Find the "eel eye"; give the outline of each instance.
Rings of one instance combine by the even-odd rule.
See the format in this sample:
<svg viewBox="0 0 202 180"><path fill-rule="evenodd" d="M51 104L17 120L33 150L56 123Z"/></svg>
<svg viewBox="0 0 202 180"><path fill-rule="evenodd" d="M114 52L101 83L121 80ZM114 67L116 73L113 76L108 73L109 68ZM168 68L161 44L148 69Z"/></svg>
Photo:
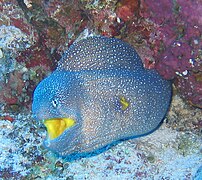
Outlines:
<svg viewBox="0 0 202 180"><path fill-rule="evenodd" d="M52 103L52 104L55 109L58 105L58 100L57 99L53 99L51 103Z"/></svg>

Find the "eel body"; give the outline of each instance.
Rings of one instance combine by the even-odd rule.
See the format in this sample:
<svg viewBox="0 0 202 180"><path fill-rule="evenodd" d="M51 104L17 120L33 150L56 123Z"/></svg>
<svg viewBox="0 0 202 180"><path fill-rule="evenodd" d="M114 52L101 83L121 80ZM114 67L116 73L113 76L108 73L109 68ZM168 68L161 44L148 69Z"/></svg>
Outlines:
<svg viewBox="0 0 202 180"><path fill-rule="evenodd" d="M44 143L47 148L61 156L67 156L77 154L89 153L113 143L119 140L141 136L153 132L161 123L168 111L172 95L171 82L163 79L155 70L148 70L144 69L140 58L134 49L128 44L118 39L99 36L84 39L71 45L59 62L57 69L51 75L40 82L34 92L32 110L36 119L43 121L48 133Z"/></svg>

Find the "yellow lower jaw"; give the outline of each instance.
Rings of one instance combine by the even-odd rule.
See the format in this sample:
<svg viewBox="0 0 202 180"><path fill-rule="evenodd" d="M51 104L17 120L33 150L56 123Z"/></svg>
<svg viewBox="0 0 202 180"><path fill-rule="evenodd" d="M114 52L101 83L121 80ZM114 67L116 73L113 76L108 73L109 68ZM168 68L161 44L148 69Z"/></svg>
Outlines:
<svg viewBox="0 0 202 180"><path fill-rule="evenodd" d="M49 137L51 140L56 138L62 134L65 130L75 125L75 120L71 118L55 118L51 119L48 119L44 121L44 125L46 126L48 133Z"/></svg>

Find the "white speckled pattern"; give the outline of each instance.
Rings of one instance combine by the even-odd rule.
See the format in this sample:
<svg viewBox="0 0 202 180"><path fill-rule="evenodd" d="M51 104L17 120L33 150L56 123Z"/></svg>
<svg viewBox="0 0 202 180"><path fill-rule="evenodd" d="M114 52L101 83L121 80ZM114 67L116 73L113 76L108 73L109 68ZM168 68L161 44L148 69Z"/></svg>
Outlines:
<svg viewBox="0 0 202 180"><path fill-rule="evenodd" d="M162 79L155 70L145 70L138 55L131 46L117 39L102 37L90 37L76 43L71 46L60 61L57 69L47 78L39 84L34 93L33 112L37 119L41 120L58 117L70 117L76 119L76 125L70 128L57 138L52 140L49 139L45 140L45 146L54 152L62 156L91 152L121 139L132 137L137 137L151 132L159 126L165 115L169 107L171 99L171 82ZM122 96L130 104L124 111L119 101Z"/></svg>

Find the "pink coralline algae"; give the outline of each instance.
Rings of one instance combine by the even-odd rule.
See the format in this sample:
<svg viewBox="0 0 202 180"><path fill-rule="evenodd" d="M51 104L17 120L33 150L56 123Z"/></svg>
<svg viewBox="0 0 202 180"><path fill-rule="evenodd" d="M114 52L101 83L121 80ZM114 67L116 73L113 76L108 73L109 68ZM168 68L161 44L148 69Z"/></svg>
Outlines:
<svg viewBox="0 0 202 180"><path fill-rule="evenodd" d="M45 45L49 48L58 48L62 51L70 44L72 40L76 39L76 35L82 31L86 24L86 16L82 15L82 11L78 0L70 1L72 0L58 1L41 1L33 0L32 2L33 6L29 8L30 12L34 12L36 7L42 11L45 17L45 22L43 23L43 27L40 27L44 30L43 34L45 37L46 41ZM37 18L35 23L37 24ZM66 42L67 46L65 44Z"/></svg>
<svg viewBox="0 0 202 180"><path fill-rule="evenodd" d="M137 14L139 7L139 1L135 0L121 0L120 2L119 0L118 6L116 10L116 12L117 16L123 20L125 22L129 21L130 20L134 17L135 13L137 16Z"/></svg>
<svg viewBox="0 0 202 180"><path fill-rule="evenodd" d="M156 53L153 54L155 61L155 67L162 76L167 79L174 79L174 82L181 95L186 98L189 102L198 107L202 107L202 38L202 10L202 3L200 0L192 1L191 0L185 1L181 0L171 1L167 0L165 1L143 0L141 2L141 11L140 15L147 20L153 23L154 27L150 33L150 35L155 34L155 36L146 39L148 43L153 49L157 49Z"/></svg>

